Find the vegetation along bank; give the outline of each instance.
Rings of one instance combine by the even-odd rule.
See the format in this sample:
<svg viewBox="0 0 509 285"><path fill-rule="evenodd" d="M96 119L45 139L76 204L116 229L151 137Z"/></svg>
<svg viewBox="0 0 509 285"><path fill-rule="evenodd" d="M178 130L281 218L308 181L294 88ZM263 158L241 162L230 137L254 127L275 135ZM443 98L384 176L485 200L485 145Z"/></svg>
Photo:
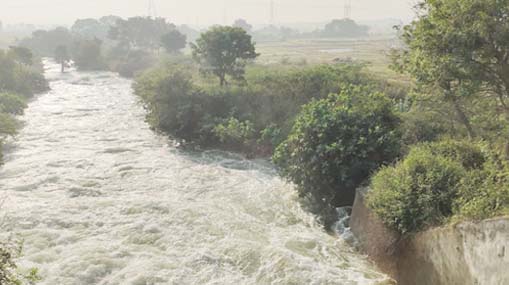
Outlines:
<svg viewBox="0 0 509 285"><path fill-rule="evenodd" d="M3 164L2 147L7 139L15 135L21 124L15 117L22 114L27 106L27 101L31 99L35 94L47 91L49 87L47 82L43 75L42 63L39 58L34 57L31 51L25 48L12 46L9 50L0 50L0 164ZM0 242L0 284L31 284L39 279L36 269L31 269L25 272L19 272L14 260L22 254L22 246L20 241L13 239Z"/></svg>

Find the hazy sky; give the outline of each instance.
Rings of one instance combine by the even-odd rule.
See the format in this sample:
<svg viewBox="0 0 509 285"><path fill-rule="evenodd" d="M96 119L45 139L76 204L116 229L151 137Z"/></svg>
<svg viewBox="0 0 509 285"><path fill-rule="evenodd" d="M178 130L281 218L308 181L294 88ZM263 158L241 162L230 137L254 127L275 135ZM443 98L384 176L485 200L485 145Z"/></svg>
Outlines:
<svg viewBox="0 0 509 285"><path fill-rule="evenodd" d="M97 17L112 14L124 17L139 15L148 15L148 0L0 0L0 20L7 24L20 23L51 24L70 24L77 18ZM270 0L153 0L157 6L158 16L165 17L178 24L186 23L203 25L228 23L232 22L236 18L244 18L253 23L263 24L269 22L270 16ZM275 4L275 23L305 22L321 22L336 18L342 18L344 14L344 0L273 0ZM358 20L365 20L391 18L409 19L413 15L411 7L415 4L416 0L351 0L352 10L352 18Z"/></svg>

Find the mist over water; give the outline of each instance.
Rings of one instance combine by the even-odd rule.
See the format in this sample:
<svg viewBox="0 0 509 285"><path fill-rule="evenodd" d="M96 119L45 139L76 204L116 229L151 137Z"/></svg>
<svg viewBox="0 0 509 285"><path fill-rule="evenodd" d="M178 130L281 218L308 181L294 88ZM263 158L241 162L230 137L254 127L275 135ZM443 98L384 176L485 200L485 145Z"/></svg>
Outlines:
<svg viewBox="0 0 509 285"><path fill-rule="evenodd" d="M0 169L0 196L5 200L1 210L6 213L2 236L10 230L24 239L24 254L19 267L38 267L43 278L41 284L249 284L384 284L386 278L341 239L327 234L314 220L312 215L302 210L291 187L278 178L270 164L262 161L249 161L228 153L210 151L189 153L176 149L168 139L153 132L145 121L145 112L131 90L131 81L107 72L87 73L72 71L60 75L58 65L46 60L46 75L51 81L52 91L38 96L29 106L24 117L25 126L10 144L5 166Z"/></svg>

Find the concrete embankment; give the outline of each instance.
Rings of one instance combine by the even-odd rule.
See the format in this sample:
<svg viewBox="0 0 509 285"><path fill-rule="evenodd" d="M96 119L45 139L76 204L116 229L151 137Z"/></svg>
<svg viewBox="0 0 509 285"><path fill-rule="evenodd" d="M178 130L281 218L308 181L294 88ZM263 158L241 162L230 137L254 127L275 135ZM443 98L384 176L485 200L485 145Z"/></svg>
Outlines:
<svg viewBox="0 0 509 285"><path fill-rule="evenodd" d="M351 229L358 239L360 248L367 255L384 271L398 281L398 284L409 285L464 285L468 284L497 285L509 284L509 217L486 220L478 223L466 222L433 229L408 237L402 237L397 233L387 228L365 205L365 190L359 190L354 205L350 223Z"/></svg>

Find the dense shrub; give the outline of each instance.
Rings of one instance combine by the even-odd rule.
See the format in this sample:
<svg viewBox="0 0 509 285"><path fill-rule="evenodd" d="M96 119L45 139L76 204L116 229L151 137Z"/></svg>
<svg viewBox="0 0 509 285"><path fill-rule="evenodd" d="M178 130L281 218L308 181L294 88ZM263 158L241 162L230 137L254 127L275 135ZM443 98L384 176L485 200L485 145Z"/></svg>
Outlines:
<svg viewBox="0 0 509 285"><path fill-rule="evenodd" d="M463 180L459 188L459 197L456 202L456 214L461 218L473 219L477 220L484 219L506 214L509 214L509 166L506 161L498 159L497 157L491 156L484 165L483 169L477 169L470 171Z"/></svg>
<svg viewBox="0 0 509 285"><path fill-rule="evenodd" d="M402 141L405 146L410 146L419 143L438 141L442 136L446 136L449 132L444 121L438 114L429 112L422 112L414 110L401 113L402 123Z"/></svg>
<svg viewBox="0 0 509 285"><path fill-rule="evenodd" d="M152 125L174 136L179 139L207 144L215 144L218 139L214 134L214 128L220 119L228 114L230 109L223 100L221 94L217 95L208 95L203 93L195 86L191 80L191 75L181 68L175 67L173 68L153 70L138 78L134 86L135 92L144 100L149 111L148 119Z"/></svg>
<svg viewBox="0 0 509 285"><path fill-rule="evenodd" d="M368 195L368 204L381 219L389 226L403 233L420 231L430 226L439 225L448 219L454 216L464 219L482 219L509 213L509 168L507 161L500 159L498 155L489 150L482 144L463 141L449 140L442 141L414 146L406 158L395 166L382 169L372 178L371 189Z"/></svg>
<svg viewBox="0 0 509 285"><path fill-rule="evenodd" d="M7 89L10 91L20 94L24 95L26 97L30 97L35 94L41 93L49 90L49 86L47 81L41 71L37 70L33 68L25 68L20 70L16 73L15 80L15 84L13 89Z"/></svg>
<svg viewBox="0 0 509 285"><path fill-rule="evenodd" d="M125 57L120 58L108 57L107 60L110 66L110 70L117 72L124 77L134 77L155 64L156 58L151 54L142 50L135 51L131 51L126 54Z"/></svg>
<svg viewBox="0 0 509 285"><path fill-rule="evenodd" d="M249 143L249 141L253 139L255 135L255 131L252 123L249 121L242 122L235 118L231 117L223 123L221 123L215 126L213 132L218 136L220 141L226 144L235 146L241 145L245 145Z"/></svg>
<svg viewBox="0 0 509 285"><path fill-rule="evenodd" d="M331 93L339 93L345 86L371 84L375 90L389 90L388 84L382 84L366 75L361 65L324 65L302 68L250 66L246 75L247 82L242 85L231 85L221 88L216 86L215 82L211 83L197 72L198 68L181 58L177 58L146 72L137 78L134 91L144 100L149 111L149 119L153 126L187 142L194 142L206 147L219 147L259 155L270 155L276 146L284 140L291 131L294 121L302 106L314 99L324 99ZM239 127L249 121L249 137L239 139ZM229 124L236 121L240 124Z"/></svg>
<svg viewBox="0 0 509 285"><path fill-rule="evenodd" d="M30 52L23 48L13 49L8 53L0 50L0 165L2 161L1 148L3 140L8 136L14 135L19 124L14 116L22 114L25 107L26 109L26 99L37 93L45 91L49 88L48 84L42 73L42 69L37 66L41 63L32 57Z"/></svg>
<svg viewBox="0 0 509 285"><path fill-rule="evenodd" d="M391 162L398 155L400 135L397 131L399 120L393 111L392 103L381 93L373 92L371 88L365 87L351 87L342 91L339 95L333 94L325 99L314 101L304 107L297 119L288 139L278 147L273 158L282 175L295 183L302 196L312 196L316 202L323 202L327 205L345 205L353 202L355 188L380 166Z"/></svg>
<svg viewBox="0 0 509 285"><path fill-rule="evenodd" d="M405 159L394 166L383 168L372 178L371 187L367 200L370 208L383 220L385 224L403 233L415 232L441 223L453 213L453 202L457 195L458 186L466 171L459 162L439 155L435 155L427 148L413 148Z"/></svg>
<svg viewBox="0 0 509 285"><path fill-rule="evenodd" d="M102 41L95 39L91 40L87 39L82 39L75 42L72 51L72 57L78 69L83 70L103 70L107 68L104 58L102 54Z"/></svg>
<svg viewBox="0 0 509 285"><path fill-rule="evenodd" d="M27 66L23 63L17 61L8 54L0 50L0 92L11 92L28 96L48 90L48 84L41 71L37 70L31 66Z"/></svg>
<svg viewBox="0 0 509 285"><path fill-rule="evenodd" d="M1 139L6 136L15 134L18 127L18 122L12 115L5 113L1 113L0 111L0 139Z"/></svg>
<svg viewBox="0 0 509 285"><path fill-rule="evenodd" d="M26 101L23 97L10 93L0 93L0 112L2 112L17 115L23 114L24 109L27 107Z"/></svg>
<svg viewBox="0 0 509 285"><path fill-rule="evenodd" d="M481 146L480 144L472 143L468 141L447 139L433 143L426 144L422 144L420 147L425 149L433 155L442 156L458 162L467 170L478 169L482 168L487 159L487 154Z"/></svg>
<svg viewBox="0 0 509 285"><path fill-rule="evenodd" d="M21 255L22 248L20 243L9 241L7 242L0 242L0 284L5 285L13 285L34 284L41 279L36 268L31 269L25 274L20 273L17 266L13 260Z"/></svg>

